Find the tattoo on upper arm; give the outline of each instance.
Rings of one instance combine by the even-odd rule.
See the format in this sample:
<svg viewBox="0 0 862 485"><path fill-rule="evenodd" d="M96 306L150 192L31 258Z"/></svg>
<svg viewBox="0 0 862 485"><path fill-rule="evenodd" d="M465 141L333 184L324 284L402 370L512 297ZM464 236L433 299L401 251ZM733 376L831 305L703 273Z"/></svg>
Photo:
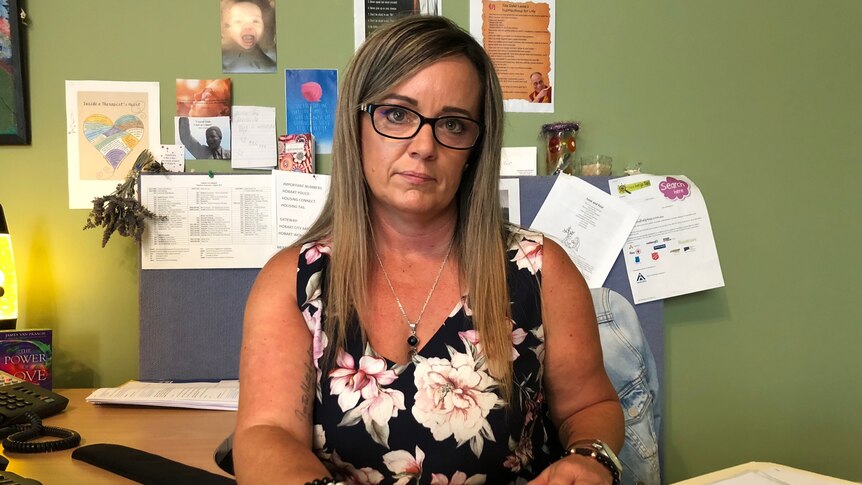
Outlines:
<svg viewBox="0 0 862 485"><path fill-rule="evenodd" d="M302 391L301 402L301 407L295 410L295 415L299 418L305 420L310 418L312 410L316 388L316 369L313 362L313 354L311 348L308 352L308 357L305 363L305 368L306 372L301 387Z"/></svg>

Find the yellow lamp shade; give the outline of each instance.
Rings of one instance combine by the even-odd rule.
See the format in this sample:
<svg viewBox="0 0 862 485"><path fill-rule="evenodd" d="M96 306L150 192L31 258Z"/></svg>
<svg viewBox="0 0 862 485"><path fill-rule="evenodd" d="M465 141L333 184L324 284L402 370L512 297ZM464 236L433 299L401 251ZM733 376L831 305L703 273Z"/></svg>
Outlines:
<svg viewBox="0 0 862 485"><path fill-rule="evenodd" d="M0 320L15 320L18 316L18 297L16 273L13 255L10 234L0 234Z"/></svg>
<svg viewBox="0 0 862 485"><path fill-rule="evenodd" d="M18 316L18 299L17 278L13 254L11 241L2 207L0 205L0 328L15 328L15 324Z"/></svg>

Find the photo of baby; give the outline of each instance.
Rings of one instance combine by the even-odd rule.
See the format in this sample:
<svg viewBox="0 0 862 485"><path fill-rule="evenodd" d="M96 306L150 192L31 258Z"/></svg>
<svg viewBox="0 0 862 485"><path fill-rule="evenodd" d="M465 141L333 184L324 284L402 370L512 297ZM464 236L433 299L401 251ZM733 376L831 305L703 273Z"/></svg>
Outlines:
<svg viewBox="0 0 862 485"><path fill-rule="evenodd" d="M271 73L276 71L275 13L275 0L221 0L221 33L222 67L224 73Z"/></svg>

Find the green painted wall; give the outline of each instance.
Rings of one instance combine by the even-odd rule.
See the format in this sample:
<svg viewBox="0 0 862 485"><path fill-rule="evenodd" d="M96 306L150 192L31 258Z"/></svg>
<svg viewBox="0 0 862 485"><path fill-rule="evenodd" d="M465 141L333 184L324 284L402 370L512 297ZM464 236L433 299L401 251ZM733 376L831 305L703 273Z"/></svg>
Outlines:
<svg viewBox="0 0 862 485"><path fill-rule="evenodd" d="M582 120L579 152L612 155L618 168L638 160L652 173L687 175L699 185L707 199L727 287L672 299L666 303L665 479L674 481L750 460L771 461L862 481L858 439L862 434L862 381L859 240L859 184L862 147L862 1L840 0L787 2L782 0L656 1L557 1L556 114L514 114L508 117L506 139L509 146L537 145L538 126L548 121ZM29 71L33 128L32 147L0 147L0 199L12 229L22 288L20 328L53 327L56 345L55 382L58 387L114 386L137 376L137 247L118 237L102 250L99 231L81 231L88 211L68 209L64 93L64 79L155 81L161 82L162 140L172 141L173 79L220 77L217 1L43 0L29 2ZM352 5L348 0L280 1L278 14L279 68L343 68L352 52ZM280 131L285 127L281 75L233 75L235 104L276 106ZM444 0L444 13L465 25L468 17L467 0Z"/></svg>

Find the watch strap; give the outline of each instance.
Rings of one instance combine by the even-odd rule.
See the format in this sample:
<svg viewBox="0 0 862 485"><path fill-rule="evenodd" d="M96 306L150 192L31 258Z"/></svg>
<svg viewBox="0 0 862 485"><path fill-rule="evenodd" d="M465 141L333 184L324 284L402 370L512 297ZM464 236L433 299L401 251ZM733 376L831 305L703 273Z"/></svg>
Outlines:
<svg viewBox="0 0 862 485"><path fill-rule="evenodd" d="M587 456L592 458L605 467L612 474L612 485L620 485L621 481L621 471L613 461L608 456L598 453L596 449L584 447L573 447L563 452L563 457L569 456L573 454L577 454L583 456Z"/></svg>

